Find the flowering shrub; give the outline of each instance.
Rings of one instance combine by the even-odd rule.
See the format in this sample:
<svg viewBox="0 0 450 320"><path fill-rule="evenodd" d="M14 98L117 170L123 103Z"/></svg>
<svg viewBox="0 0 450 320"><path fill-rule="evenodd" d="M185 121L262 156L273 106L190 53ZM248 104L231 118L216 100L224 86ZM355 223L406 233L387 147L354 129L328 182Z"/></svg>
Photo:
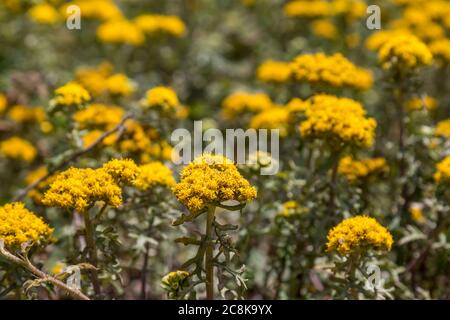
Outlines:
<svg viewBox="0 0 450 320"><path fill-rule="evenodd" d="M449 297L450 207L450 2L441 0L388 0L380 2L381 30L369 29L366 0L232 0L226 1L0 0L0 299L445 299ZM212 151L211 132L227 134L231 128L245 136L234 145L239 157ZM267 137L267 147L250 148L252 135ZM80 10L80 26L69 8L75 4ZM181 150L180 136L195 148Z"/></svg>

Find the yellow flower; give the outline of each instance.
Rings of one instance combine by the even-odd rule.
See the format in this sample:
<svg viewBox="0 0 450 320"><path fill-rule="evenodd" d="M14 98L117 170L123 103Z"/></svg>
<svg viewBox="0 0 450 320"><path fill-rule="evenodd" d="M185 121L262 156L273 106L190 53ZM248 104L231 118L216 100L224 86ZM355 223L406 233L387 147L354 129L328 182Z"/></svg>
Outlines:
<svg viewBox="0 0 450 320"><path fill-rule="evenodd" d="M449 183L450 181L450 156L448 156L445 158L440 162L436 165L436 171L434 175L434 178L437 183Z"/></svg>
<svg viewBox="0 0 450 320"><path fill-rule="evenodd" d="M64 15L68 15L67 11L67 7L71 5L77 5L80 9L81 15L83 19L95 19L103 21L122 18L122 14L119 8L115 5L113 1L109 0L76 0L70 2L66 5L62 6L61 11Z"/></svg>
<svg viewBox="0 0 450 320"><path fill-rule="evenodd" d="M189 285L189 280L190 274L186 271L177 270L169 273L163 277L161 282L161 286L168 291L169 298L174 299L178 298L178 293Z"/></svg>
<svg viewBox="0 0 450 320"><path fill-rule="evenodd" d="M277 214L277 217L288 218L297 217L302 215L302 213L305 213L307 209L303 208L301 208L297 202L293 200L289 200L291 201L284 202L281 207Z"/></svg>
<svg viewBox="0 0 450 320"><path fill-rule="evenodd" d="M436 136L440 136L446 138L450 138L450 119L448 119L446 120L441 121L436 125L435 134Z"/></svg>
<svg viewBox="0 0 450 320"><path fill-rule="evenodd" d="M48 25L54 24L60 21L61 17L59 13L54 7L49 4L45 3L41 3L41 4L34 5L29 11L28 13L31 19L36 22L42 24L50 24Z"/></svg>
<svg viewBox="0 0 450 320"><path fill-rule="evenodd" d="M55 96L54 100L55 105L60 106L66 106L81 105L89 102L91 98L89 92L80 85L74 82L70 82L63 86L56 89L55 92Z"/></svg>
<svg viewBox="0 0 450 320"><path fill-rule="evenodd" d="M159 108L165 112L171 112L179 106L179 101L176 92L172 88L161 86L157 86L147 91L145 100L143 104L145 108Z"/></svg>
<svg viewBox="0 0 450 320"><path fill-rule="evenodd" d="M279 133L281 137L287 137L289 130L289 124L290 116L289 109L282 107L274 107L264 110L252 117L249 126L255 129L280 129Z"/></svg>
<svg viewBox="0 0 450 320"><path fill-rule="evenodd" d="M95 143L100 136L101 136L106 132L101 130L95 129L84 134L82 138L83 144L84 147L88 147ZM118 140L118 136L117 133L115 133L108 136L102 140L102 142L98 145L108 146L112 145Z"/></svg>
<svg viewBox="0 0 450 320"><path fill-rule="evenodd" d="M130 120L126 122L124 138L120 143L119 147L120 151L125 152L132 152L145 151L150 145L150 141L149 137L140 123L134 120Z"/></svg>
<svg viewBox="0 0 450 320"><path fill-rule="evenodd" d="M51 269L51 273L56 275L57 274L62 273L66 266L66 264L62 262L58 262L54 264Z"/></svg>
<svg viewBox="0 0 450 320"><path fill-rule="evenodd" d="M112 65L108 63L103 63L96 67L83 68L79 68L76 72L76 78L77 82L81 84L93 96L98 96L104 93L107 89L106 83L108 78L111 74L113 69Z"/></svg>
<svg viewBox="0 0 450 320"><path fill-rule="evenodd" d="M290 64L285 62L268 60L259 66L257 70L257 77L260 81L267 82L282 83L288 81L290 77L291 73L291 69Z"/></svg>
<svg viewBox="0 0 450 320"><path fill-rule="evenodd" d="M313 21L311 25L313 33L318 36L327 39L334 39L337 35L338 31L334 24L330 20L326 19L321 19Z"/></svg>
<svg viewBox="0 0 450 320"><path fill-rule="evenodd" d="M384 158L376 158L359 160L355 160L348 156L342 158L339 163L338 172L347 178L351 182L355 182L358 180L360 180L373 177L377 175L383 174L389 171L389 167L388 167Z"/></svg>
<svg viewBox="0 0 450 320"><path fill-rule="evenodd" d="M318 84L322 83L334 87L351 87L360 90L364 90L370 88L373 82L372 74L366 70L356 66L339 53L329 56L322 53L318 53L314 54L305 54L297 56L292 63L293 76L298 81L305 81L314 84Z"/></svg>
<svg viewBox="0 0 450 320"><path fill-rule="evenodd" d="M283 9L285 14L290 17L306 17L310 18L319 17L329 16L333 14L333 9L332 4L326 1L321 0L305 1L296 0L289 2L285 5Z"/></svg>
<svg viewBox="0 0 450 320"><path fill-rule="evenodd" d="M30 142L19 137L14 136L6 140L0 142L0 154L8 158L16 160L22 160L26 162L32 162L35 158L37 154L37 150Z"/></svg>
<svg viewBox="0 0 450 320"><path fill-rule="evenodd" d="M124 184L133 184L138 176L140 175L140 170L132 159L112 159L103 165L103 169L112 176L117 183Z"/></svg>
<svg viewBox="0 0 450 320"><path fill-rule="evenodd" d="M439 39L434 41L430 43L429 48L431 52L436 59L440 59L442 62L446 63L450 63L450 39L443 38L445 39Z"/></svg>
<svg viewBox="0 0 450 320"><path fill-rule="evenodd" d="M105 43L118 44L127 44L135 46L139 46L143 45L145 41L145 37L143 32L133 23L127 20L123 19L116 19L114 20L110 20L105 22L98 27L96 32L98 37L101 41Z"/></svg>
<svg viewBox="0 0 450 320"><path fill-rule="evenodd" d="M290 114L304 114L310 105L311 104L307 101L304 101L299 98L294 97L286 104L286 108L288 109Z"/></svg>
<svg viewBox="0 0 450 320"><path fill-rule="evenodd" d="M424 65L431 65L433 57L427 46L416 37L412 35L403 34L401 35L393 36L380 47L378 54L378 58L384 69L390 69L396 66L408 69L418 67Z"/></svg>
<svg viewBox="0 0 450 320"><path fill-rule="evenodd" d="M364 148L372 146L375 134L376 122L373 118L367 118L365 110L359 102L346 98L339 98L328 95L317 95L310 99L311 106L306 111L306 115L307 119L300 124L300 132L303 138L319 139L327 141L330 146L339 147L347 145L352 145Z"/></svg>
<svg viewBox="0 0 450 320"><path fill-rule="evenodd" d="M51 228L39 217L25 208L24 204L19 202L10 203L0 207L0 240L3 240L5 245L9 247L18 247L22 244L29 241L39 244L44 243L50 240L54 229Z"/></svg>
<svg viewBox="0 0 450 320"><path fill-rule="evenodd" d="M413 111L425 109L428 111L431 111L436 109L438 104L437 105L437 100L434 98L429 96L425 96L423 99L418 97L414 98L411 99L406 102L406 107L409 111Z"/></svg>
<svg viewBox="0 0 450 320"><path fill-rule="evenodd" d="M137 16L134 21L137 26L144 32L148 34L152 34L159 33L171 35L177 37L183 36L186 32L186 28L184 23L179 17L175 16L156 15L148 14Z"/></svg>
<svg viewBox="0 0 450 320"><path fill-rule="evenodd" d="M0 94L0 114L2 114L6 109L8 105L7 97L3 94Z"/></svg>
<svg viewBox="0 0 450 320"><path fill-rule="evenodd" d="M222 104L223 112L224 117L228 119L232 119L245 112L255 113L272 107L272 102L270 98L267 94L261 93L254 93L238 92L230 95L226 97Z"/></svg>
<svg viewBox="0 0 450 320"><path fill-rule="evenodd" d="M93 128L99 128L103 130L109 130L113 128L118 124L119 124L124 115L124 110L120 107L112 105L96 104L89 104L86 108L76 112L73 116L73 119L77 124L80 129Z"/></svg>
<svg viewBox="0 0 450 320"><path fill-rule="evenodd" d="M393 243L393 238L389 231L381 225L373 218L366 216L356 216L344 220L329 231L327 238L327 251L330 252L335 250L342 255L346 255L372 249L390 251Z"/></svg>
<svg viewBox="0 0 450 320"><path fill-rule="evenodd" d="M410 214L412 219L417 223L421 224L425 222L425 219L421 206L417 205L413 205L409 208L409 212Z"/></svg>
<svg viewBox="0 0 450 320"><path fill-rule="evenodd" d="M173 187L173 192L181 203L183 203L192 213L204 211L208 205L217 205L224 201L235 200L242 203L256 198L256 189L244 178L240 174L236 167L230 160L223 156L206 154L196 158L182 170L180 182Z"/></svg>
<svg viewBox="0 0 450 320"><path fill-rule="evenodd" d="M56 175L55 180L45 194L42 203L47 206L54 207L59 207L67 209L74 209L79 212L83 212L95 204L96 201L103 201L107 204L113 207L119 207L122 202L122 196L120 187L118 186L113 177L102 168L98 169L89 169L70 168Z"/></svg>
<svg viewBox="0 0 450 320"><path fill-rule="evenodd" d="M113 75L106 80L106 85L107 89L111 95L122 96L128 96L132 94L135 90L135 84L125 75L120 73L118 74Z"/></svg>
<svg viewBox="0 0 450 320"><path fill-rule="evenodd" d="M172 187L176 184L172 174L171 170L167 167L161 162L152 162L140 166L140 172L134 184L137 189L142 190L148 190L153 188L157 186Z"/></svg>
<svg viewBox="0 0 450 320"><path fill-rule="evenodd" d="M36 107L34 108L21 105L12 106L8 112L8 117L17 123L36 122L41 122L46 119L46 115L43 107Z"/></svg>

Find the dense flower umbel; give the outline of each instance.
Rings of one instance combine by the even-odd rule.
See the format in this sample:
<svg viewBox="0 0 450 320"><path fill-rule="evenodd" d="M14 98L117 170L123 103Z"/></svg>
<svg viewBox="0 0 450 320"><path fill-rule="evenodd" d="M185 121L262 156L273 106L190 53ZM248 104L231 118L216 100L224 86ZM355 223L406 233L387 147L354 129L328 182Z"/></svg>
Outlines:
<svg viewBox="0 0 450 320"><path fill-rule="evenodd" d="M144 108L159 108L163 111L168 112L174 111L179 105L179 101L176 92L172 88L168 87L161 86L157 86L147 91L146 98L143 102Z"/></svg>
<svg viewBox="0 0 450 320"><path fill-rule="evenodd" d="M97 36L101 41L105 43L118 44L127 44L135 46L143 45L145 41L145 37L143 32L133 23L125 19L116 19L105 22L98 27L96 32Z"/></svg>
<svg viewBox="0 0 450 320"><path fill-rule="evenodd" d="M284 107L273 107L262 111L253 117L250 122L250 127L256 129L280 129L279 133L281 137L285 137L288 135L290 114L289 109Z"/></svg>
<svg viewBox="0 0 450 320"><path fill-rule="evenodd" d="M318 53L314 54L303 54L296 57L291 65L294 79L298 81L304 81L313 84L325 84L334 87L351 87L360 90L364 90L370 88L373 82L372 74L367 70L360 68L356 66L341 54L337 53L331 56L328 56L322 53Z"/></svg>
<svg viewBox="0 0 450 320"><path fill-rule="evenodd" d="M222 104L224 118L225 117L228 119L232 119L245 112L250 112L254 113L270 108L273 104L270 98L267 94L261 93L256 93L236 92L226 97Z"/></svg>
<svg viewBox="0 0 450 320"><path fill-rule="evenodd" d="M89 104L85 109L78 111L73 115L73 119L77 124L80 129L91 129L96 128L104 130L109 130L116 126L120 122L124 115L124 111L121 107L113 105L95 104Z"/></svg>
<svg viewBox="0 0 450 320"><path fill-rule="evenodd" d="M404 68L408 69L418 67L424 65L431 65L433 57L427 46L416 37L412 35L402 34L404 35L398 35L391 38L382 45L378 53L378 58L384 69L390 69L394 67Z"/></svg>
<svg viewBox="0 0 450 320"><path fill-rule="evenodd" d="M216 205L222 202L230 200L236 200L242 203L256 198L256 189L244 178L241 175L234 164L230 160L223 156L219 155L210 155L206 154L196 158L193 162L182 169L180 182L173 187L173 191L180 202L181 202L192 212L198 212L204 210L209 205Z"/></svg>
<svg viewBox="0 0 450 320"><path fill-rule="evenodd" d="M175 185L175 181L172 174L171 170L167 167L161 162L154 161L139 167L140 172L137 178L134 183L135 187L141 190L148 190L153 188L157 186L171 187Z"/></svg>
<svg viewBox="0 0 450 320"><path fill-rule="evenodd" d="M353 253L370 250L369 249L390 251L393 243L393 238L389 231L381 225L373 218L366 216L356 216L344 220L329 231L327 238L327 251L329 252L335 250L342 255L347 255Z"/></svg>
<svg viewBox="0 0 450 320"><path fill-rule="evenodd" d="M140 169L132 159L112 159L103 165L103 169L112 176L117 183L122 184L126 184L130 185L133 184L140 173Z"/></svg>
<svg viewBox="0 0 450 320"><path fill-rule="evenodd" d="M113 75L106 80L106 87L109 93L114 96L128 96L132 94L135 90L135 84L125 75L120 73L118 74Z"/></svg>
<svg viewBox="0 0 450 320"><path fill-rule="evenodd" d="M109 63L105 62L95 67L84 67L76 69L76 81L82 85L92 96L98 96L104 93L107 89L107 80L111 75L113 70L113 66Z"/></svg>
<svg viewBox="0 0 450 320"><path fill-rule="evenodd" d="M175 16L156 15L148 14L138 16L134 20L135 24L143 31L148 34L165 34L177 37L180 37L184 35L186 31L186 28L184 23L179 17Z"/></svg>
<svg viewBox="0 0 450 320"><path fill-rule="evenodd" d="M314 21L311 25L312 30L314 34L320 37L327 39L333 39L337 36L338 32L338 31L335 25L331 20L327 19L319 19Z"/></svg>
<svg viewBox="0 0 450 320"><path fill-rule="evenodd" d="M434 178L436 182L441 183L450 183L450 156L448 156L436 165L436 171L434 175Z"/></svg>
<svg viewBox="0 0 450 320"><path fill-rule="evenodd" d="M365 110L359 102L346 98L339 98L329 95L318 95L310 99L311 106L306 111L307 119L300 124L300 132L303 137L314 139L321 139L330 143L330 145L340 147L343 145L351 145L366 148L372 146L375 134L376 122L373 118L367 118Z"/></svg>
<svg viewBox="0 0 450 320"><path fill-rule="evenodd" d="M82 212L94 205L96 201L103 201L107 204L113 207L119 207L122 202L122 197L121 190L112 176L102 168L98 169L88 169L71 168L62 172L56 176L55 181L51 184L42 201L44 205L76 210Z"/></svg>
<svg viewBox="0 0 450 320"><path fill-rule="evenodd" d="M450 119L448 119L446 120L441 121L436 125L435 134L436 136L440 136L446 138L450 138Z"/></svg>
<svg viewBox="0 0 450 320"><path fill-rule="evenodd" d="M28 13L31 19L36 22L42 24L50 24L48 25L54 24L61 20L61 17L59 13L54 7L49 4L45 3L41 3L34 6L30 9Z"/></svg>
<svg viewBox="0 0 450 320"><path fill-rule="evenodd" d="M5 245L8 247L18 247L23 243L30 241L34 243L39 243L49 241L54 230L48 226L40 217L38 217L33 213L26 209L23 203L17 202L15 203L10 203L0 207L0 240L3 240Z"/></svg>
<svg viewBox="0 0 450 320"><path fill-rule="evenodd" d="M291 68L289 63L280 61L276 61L268 60L259 66L257 70L257 78L262 81L265 82L283 83L289 80L291 75Z"/></svg>
<svg viewBox="0 0 450 320"><path fill-rule="evenodd" d="M19 137L14 136L6 140L0 142L0 154L8 158L16 160L22 160L26 162L32 162L35 158L37 154L37 150L30 142Z"/></svg>
<svg viewBox="0 0 450 320"><path fill-rule="evenodd" d="M354 182L358 180L365 179L373 177L377 175L383 174L389 171L389 167L388 167L384 158L374 158L370 159L356 160L349 156L348 156L341 159L338 168L338 172L347 178L350 182Z"/></svg>
<svg viewBox="0 0 450 320"><path fill-rule="evenodd" d="M18 123L42 122L46 119L46 115L43 107L30 107L22 105L14 105L9 109L8 113L8 117L15 122Z"/></svg>
<svg viewBox="0 0 450 320"><path fill-rule="evenodd" d="M74 82L70 82L65 85L56 89L55 94L54 103L59 106L64 106L81 105L89 102L91 98L89 92L80 85Z"/></svg>

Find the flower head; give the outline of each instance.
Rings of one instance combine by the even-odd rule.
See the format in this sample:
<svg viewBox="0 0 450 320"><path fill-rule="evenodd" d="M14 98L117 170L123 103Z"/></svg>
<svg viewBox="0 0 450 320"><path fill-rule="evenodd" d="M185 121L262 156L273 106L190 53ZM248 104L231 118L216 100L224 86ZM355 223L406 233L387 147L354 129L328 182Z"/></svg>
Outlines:
<svg viewBox="0 0 450 320"><path fill-rule="evenodd" d="M56 89L55 94L54 102L56 106L73 106L82 105L90 101L91 98L89 92L80 85L74 82L70 82L63 86Z"/></svg>
<svg viewBox="0 0 450 320"><path fill-rule="evenodd" d="M348 156L341 159L339 163L338 172L347 178L350 182L354 182L368 179L386 173L389 169L384 158L374 158L370 159L356 160L349 156Z"/></svg>
<svg viewBox="0 0 450 320"><path fill-rule="evenodd" d="M89 169L70 168L56 175L55 180L45 194L42 201L44 205L64 208L69 209L74 209L82 213L98 201L103 201L107 204L113 207L119 207L122 202L122 197L121 190L112 176L103 168L97 169Z"/></svg>
<svg viewBox="0 0 450 320"><path fill-rule="evenodd" d="M442 183L442 184L446 183L450 183L450 156L448 156L445 158L436 165L436 171L434 175L434 178L437 183Z"/></svg>
<svg viewBox="0 0 450 320"><path fill-rule="evenodd" d="M133 184L140 173L140 169L139 168L132 159L112 159L103 165L103 169L112 176L117 183L122 184L129 184L127 185Z"/></svg>
<svg viewBox="0 0 450 320"><path fill-rule="evenodd" d="M328 95L318 95L310 99L311 106L306 111L306 120L300 123L300 132L303 137L313 139L319 139L328 141L331 145L341 147L341 146L350 145L366 148L371 146L374 141L376 122L374 119L366 117L364 109L360 103L351 99L345 98L339 98Z"/></svg>
<svg viewBox="0 0 450 320"><path fill-rule="evenodd" d="M420 97L413 98L407 101L406 103L406 107L409 111L413 111L420 110L424 109L428 111L431 111L436 109L438 104L436 99L432 97L428 96L423 97L425 98L418 98Z"/></svg>
<svg viewBox="0 0 450 320"><path fill-rule="evenodd" d="M384 69L388 70L394 67L409 69L421 66L431 65L433 57L432 54L426 45L413 35L402 34L391 38L385 43L381 47L378 53L378 58Z"/></svg>
<svg viewBox="0 0 450 320"><path fill-rule="evenodd" d="M185 288L189 286L189 280L190 274L186 271L178 270L169 273L163 277L161 282L161 286L168 291L169 298L174 299L178 298L178 294Z"/></svg>
<svg viewBox="0 0 450 320"><path fill-rule="evenodd" d="M440 136L446 138L450 138L450 119L448 119L438 122L435 129L435 134L436 136Z"/></svg>
<svg viewBox="0 0 450 320"><path fill-rule="evenodd" d="M175 181L172 174L171 170L167 167L161 162L154 161L139 167L140 172L134 184L138 189L143 190L148 190L153 188L157 186L162 186L171 188L175 185Z"/></svg>
<svg viewBox="0 0 450 320"><path fill-rule="evenodd" d="M35 158L37 154L37 150L30 142L19 137L15 136L0 142L0 154L8 158L16 160L21 160L27 162L32 162Z"/></svg>
<svg viewBox="0 0 450 320"><path fill-rule="evenodd" d="M359 90L365 90L371 87L373 82L372 74L367 70L360 68L356 66L341 54L337 53L331 56L328 56L322 53L317 53L315 54L303 54L296 57L292 63L292 70L294 79L298 81L304 81L313 84L325 84L334 87L350 87Z"/></svg>
<svg viewBox="0 0 450 320"><path fill-rule="evenodd" d="M256 115L252 117L250 123L249 127L256 129L279 129L280 137L285 137L288 135L289 127L290 113L288 108L284 107L272 107L262 111Z"/></svg>
<svg viewBox="0 0 450 320"><path fill-rule="evenodd" d="M47 24L51 25L56 23L61 20L61 17L59 13L52 5L46 3L42 3L40 4L34 5L29 11L28 13L31 19L36 22L42 24Z"/></svg>
<svg viewBox="0 0 450 320"><path fill-rule="evenodd" d="M51 228L39 217L25 208L24 204L19 202L10 203L0 207L0 240L3 240L5 245L9 247L17 247L26 242L30 241L34 243L39 243L49 241L54 230Z"/></svg>
<svg viewBox="0 0 450 320"><path fill-rule="evenodd" d="M244 178L241 175L234 164L230 160L223 156L206 154L196 158L182 170L180 182L173 187L173 191L180 202L182 202L192 212L199 212L205 209L209 205L216 205L229 200L236 200L242 203L256 198L256 189Z"/></svg>
<svg viewBox="0 0 450 320"><path fill-rule="evenodd" d="M222 104L223 112L224 116L228 119L232 119L246 112L255 113L270 108L273 104L270 98L267 94L261 93L256 93L236 92L226 97Z"/></svg>
<svg viewBox="0 0 450 320"><path fill-rule="evenodd" d="M179 101L176 92L172 88L161 86L157 86L147 91L145 100L143 103L145 108L161 108L162 111L169 112L175 110L179 105Z"/></svg>
<svg viewBox="0 0 450 320"><path fill-rule="evenodd" d="M106 81L106 87L109 93L114 96L128 96L132 94L135 90L135 84L125 75L120 73L110 76Z"/></svg>
<svg viewBox="0 0 450 320"><path fill-rule="evenodd" d="M175 16L156 15L150 14L146 14L138 16L134 20L134 22L141 30L147 34L164 34L172 36L179 37L183 36L186 32L186 27L183 21L179 17Z"/></svg>
<svg viewBox="0 0 450 320"><path fill-rule="evenodd" d="M105 43L118 44L127 44L135 46L139 46L143 45L145 41L145 37L143 32L133 23L125 19L121 18L107 21L102 24L98 27L96 32L97 36L101 41Z"/></svg>
<svg viewBox="0 0 450 320"><path fill-rule="evenodd" d="M390 251L393 241L392 236L388 230L377 222L375 219L367 216L356 216L344 220L329 231L327 238L327 251L330 252L335 250L342 255L347 255L356 252L366 251L371 249L378 250L383 250Z"/></svg>
<svg viewBox="0 0 450 320"><path fill-rule="evenodd" d="M291 68L289 63L285 62L268 60L259 66L257 70L257 78L262 81L265 82L283 83L289 80L291 75Z"/></svg>

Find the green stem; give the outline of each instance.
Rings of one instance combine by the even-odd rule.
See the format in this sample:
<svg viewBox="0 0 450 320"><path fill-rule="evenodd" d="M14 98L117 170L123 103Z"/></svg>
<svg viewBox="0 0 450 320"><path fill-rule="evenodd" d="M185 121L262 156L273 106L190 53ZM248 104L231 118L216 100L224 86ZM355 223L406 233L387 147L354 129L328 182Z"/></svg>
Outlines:
<svg viewBox="0 0 450 320"><path fill-rule="evenodd" d="M94 269L90 271L90 277L94 288L95 296L99 296L101 292L100 289L100 283L98 277L98 273L96 267L97 267L97 252L94 235L94 226L90 218L89 211L87 210L83 213L84 217L85 229L85 233L86 243L89 255L89 262L96 268Z"/></svg>
<svg viewBox="0 0 450 320"><path fill-rule="evenodd" d="M206 228L206 237L207 245L205 253L205 259L206 281L206 294L208 300L214 300L214 283L213 260L213 253L214 245L212 241L212 234L213 224L214 220L215 206L210 206L207 213Z"/></svg>

